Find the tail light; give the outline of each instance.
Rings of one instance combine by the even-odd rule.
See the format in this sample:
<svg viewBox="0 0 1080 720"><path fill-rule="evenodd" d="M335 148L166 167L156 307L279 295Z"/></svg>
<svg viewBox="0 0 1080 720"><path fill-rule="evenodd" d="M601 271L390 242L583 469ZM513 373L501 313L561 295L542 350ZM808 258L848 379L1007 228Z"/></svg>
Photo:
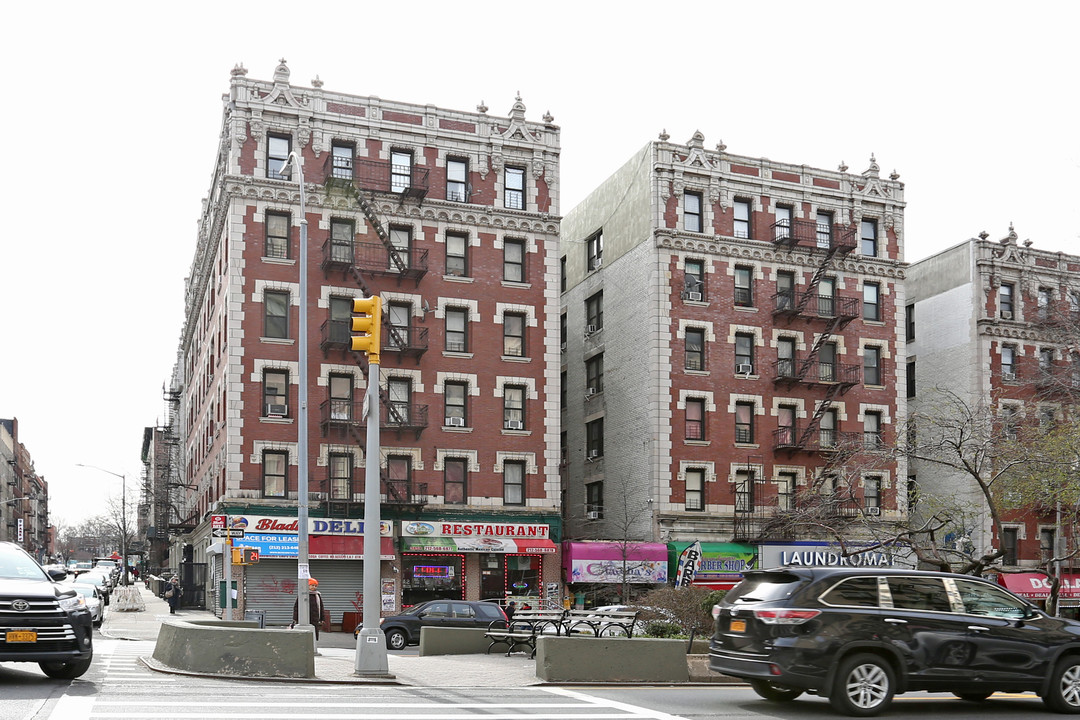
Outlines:
<svg viewBox="0 0 1080 720"><path fill-rule="evenodd" d="M774 625L797 625L802 624L818 616L821 612L816 610L781 609L763 609L759 610L754 610L754 616L759 620L765 624Z"/></svg>

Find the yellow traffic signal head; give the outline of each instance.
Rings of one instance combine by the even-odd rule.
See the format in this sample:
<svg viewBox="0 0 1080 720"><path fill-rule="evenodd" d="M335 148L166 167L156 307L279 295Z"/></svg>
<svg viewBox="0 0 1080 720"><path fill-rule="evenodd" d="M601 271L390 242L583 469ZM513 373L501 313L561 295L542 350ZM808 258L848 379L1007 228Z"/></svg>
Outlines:
<svg viewBox="0 0 1080 720"><path fill-rule="evenodd" d="M370 362L378 363L379 359L381 343L381 298L377 296L367 298L358 298L353 301L352 335L351 347L353 351L366 353Z"/></svg>

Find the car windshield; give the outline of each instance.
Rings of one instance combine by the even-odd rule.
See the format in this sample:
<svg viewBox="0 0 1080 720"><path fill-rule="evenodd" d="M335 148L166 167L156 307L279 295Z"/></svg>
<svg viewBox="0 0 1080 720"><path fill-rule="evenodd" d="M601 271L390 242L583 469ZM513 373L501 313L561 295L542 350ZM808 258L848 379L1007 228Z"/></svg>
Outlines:
<svg viewBox="0 0 1080 720"><path fill-rule="evenodd" d="M83 586L74 585L72 586L77 592L85 597L91 598L94 597L94 593L95 591L93 587L84 583Z"/></svg>
<svg viewBox="0 0 1080 720"><path fill-rule="evenodd" d="M760 572L748 573L741 582L728 592L724 599L727 603L745 602L761 602L778 600L788 597L805 581L795 574L780 571L778 572Z"/></svg>
<svg viewBox="0 0 1080 720"><path fill-rule="evenodd" d="M75 579L75 583L84 584L102 585L106 581L101 576L92 574L84 574L79 576Z"/></svg>
<svg viewBox="0 0 1080 720"><path fill-rule="evenodd" d="M0 548L0 578L12 578L37 580L50 579L33 558L20 550L8 547L10 548Z"/></svg>

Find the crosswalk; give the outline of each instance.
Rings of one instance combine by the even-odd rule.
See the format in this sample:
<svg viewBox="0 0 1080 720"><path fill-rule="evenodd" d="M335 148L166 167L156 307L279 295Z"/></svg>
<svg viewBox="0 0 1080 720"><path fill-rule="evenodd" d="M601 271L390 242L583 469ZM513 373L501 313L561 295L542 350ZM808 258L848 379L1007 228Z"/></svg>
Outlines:
<svg viewBox="0 0 1080 720"><path fill-rule="evenodd" d="M558 687L496 688L429 688L314 684L217 679L166 674L151 670L139 659L152 654L154 642L100 641L96 644L94 666L82 679L73 682L48 715L48 720L127 720L168 718L175 720L461 720L476 718L492 720L682 720L676 716L623 702L591 696L585 692Z"/></svg>

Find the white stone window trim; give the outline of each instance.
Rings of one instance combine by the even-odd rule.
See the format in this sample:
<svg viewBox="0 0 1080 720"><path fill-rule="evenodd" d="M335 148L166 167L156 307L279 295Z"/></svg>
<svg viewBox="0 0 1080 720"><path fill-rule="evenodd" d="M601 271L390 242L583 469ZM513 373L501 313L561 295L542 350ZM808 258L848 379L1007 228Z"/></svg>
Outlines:
<svg viewBox="0 0 1080 720"><path fill-rule="evenodd" d="M865 357L865 347L877 347L880 351L879 358L882 360L890 359L892 355L888 341L871 338L864 338L860 337L857 353L857 357Z"/></svg>
<svg viewBox="0 0 1080 720"><path fill-rule="evenodd" d="M734 416L736 404L740 402L745 402L754 403L754 416L765 416L765 410L762 396L756 395L734 393L730 393L727 411Z"/></svg>
<svg viewBox="0 0 1080 720"><path fill-rule="evenodd" d="M874 469L870 470L864 470L860 472L858 482L858 488L865 488L867 478L875 477L881 480L880 490L891 489L893 485L891 473L885 469ZM882 499L879 494L879 504Z"/></svg>
<svg viewBox="0 0 1080 720"><path fill-rule="evenodd" d="M318 370L317 385L321 387L329 387L329 375L346 376L351 376L353 381L353 388L359 388L366 387L366 379L360 374L359 369L356 365L336 364L320 364Z"/></svg>
<svg viewBox="0 0 1080 720"><path fill-rule="evenodd" d="M842 335L833 334L830 337L834 339L837 355L838 357L847 355L846 338ZM822 334L820 333L814 333L813 338L815 343Z"/></svg>
<svg viewBox="0 0 1080 720"><path fill-rule="evenodd" d="M411 458L411 468L413 472L424 470L423 456L421 448L400 447L380 447L380 468L384 469L388 469L388 458L391 456L407 456ZM362 463L362 466L367 466Z"/></svg>
<svg viewBox="0 0 1080 720"><path fill-rule="evenodd" d="M414 394L425 392L425 387L422 381L422 374L420 369L412 369L396 367L385 369L380 375L380 386L382 390L388 391L391 380L409 379L411 383L411 389Z"/></svg>
<svg viewBox="0 0 1080 720"><path fill-rule="evenodd" d="M713 205L709 199L709 190L708 186L686 185L682 187L677 207L677 228L684 231L685 225L685 199L687 193L697 194L700 198L701 231L687 231L696 234L705 234L710 233L713 226Z"/></svg>
<svg viewBox="0 0 1080 720"><path fill-rule="evenodd" d="M687 400L705 400L705 412L716 412L716 406L713 392L680 388L676 408L680 410L685 410Z"/></svg>
<svg viewBox="0 0 1080 720"><path fill-rule="evenodd" d="M263 358L255 358L253 362L253 370L250 376L250 382L262 384L265 370L282 370L287 372L289 376L289 385L296 385L299 383L298 374L298 363L295 361L285 361L271 360Z"/></svg>
<svg viewBox="0 0 1080 720"><path fill-rule="evenodd" d="M880 278L873 276L859 276L856 282L856 288L861 298L865 284L877 285L879 289L879 301L886 296L892 294L891 283L885 282L885 278ZM869 257L860 255L859 257ZM884 317L884 312L881 313Z"/></svg>
<svg viewBox="0 0 1080 720"><path fill-rule="evenodd" d="M517 241L523 242L526 255L537 253L537 246L535 238L532 234L510 231L501 231L496 236L493 242L493 249L500 250L504 249L506 240Z"/></svg>
<svg viewBox="0 0 1080 720"><path fill-rule="evenodd" d="M508 461L515 461L524 462L525 470L525 475L535 475L539 472L536 463L536 454L532 452L496 451L496 460L493 468L493 472L501 476L504 471L504 464Z"/></svg>
<svg viewBox="0 0 1080 720"><path fill-rule="evenodd" d="M251 296L251 302L261 304L264 302L264 295L265 291L283 291L289 293L290 306L299 306L299 284L295 283L279 281L271 281L260 279L256 279L254 289Z"/></svg>
<svg viewBox="0 0 1080 720"><path fill-rule="evenodd" d="M880 431L883 432L886 424L892 424L891 410L888 405L865 403L860 403L857 417L857 421L861 424L865 421L867 412L876 412L880 415L881 425Z"/></svg>
<svg viewBox="0 0 1080 720"><path fill-rule="evenodd" d="M288 465L293 466L298 464L297 442L279 441L255 440L253 443L252 453L250 457L250 463L261 467L264 451L285 451L288 456Z"/></svg>
<svg viewBox="0 0 1080 720"><path fill-rule="evenodd" d="M520 314L525 316L527 327L537 327L537 321L534 306L525 304L513 303L496 303L496 310L494 319L495 325L503 325L504 314Z"/></svg>
<svg viewBox="0 0 1080 720"><path fill-rule="evenodd" d="M469 472L479 472L480 468L478 450L456 449L440 449L436 448L436 458L432 467L432 471L442 472L445 468L444 462L446 458L455 459L468 459L467 467Z"/></svg>
<svg viewBox="0 0 1080 720"><path fill-rule="evenodd" d="M474 229L467 226L459 226L451 223L441 222L437 225L437 230L434 241L439 244L445 244L447 234L452 234L465 236L467 247L472 248L481 246L481 242L479 236Z"/></svg>
<svg viewBox="0 0 1080 720"><path fill-rule="evenodd" d="M702 461L680 460L679 469L677 475L677 482L681 482L685 486L687 470L704 470L704 480L705 484L718 482L715 469L715 463L712 461Z"/></svg>
<svg viewBox="0 0 1080 720"><path fill-rule="evenodd" d="M736 258L725 263L725 274L734 279L736 268L752 268L752 279L756 281L765 281L765 275L760 262ZM752 292L756 304L758 298L758 292ZM754 286L751 291L756 291L758 287Z"/></svg>
<svg viewBox="0 0 1080 720"><path fill-rule="evenodd" d="M524 386L526 390L526 399L531 400L538 400L535 384L535 378L528 377L506 376L496 376L495 386L493 392L493 397L500 398L504 397L504 387L508 385L513 386Z"/></svg>
<svg viewBox="0 0 1080 720"><path fill-rule="evenodd" d="M716 338L713 328L713 323L707 321L691 320L684 318L679 318L679 326L676 335L676 339L685 340L687 329L704 330L705 342L715 342Z"/></svg>
<svg viewBox="0 0 1080 720"><path fill-rule="evenodd" d="M1009 347L1013 348L1016 358L1027 356L1027 345L1018 339L1010 339L994 343L993 353L994 351L1000 360L1003 347Z"/></svg>
<svg viewBox="0 0 1080 720"><path fill-rule="evenodd" d="M1022 523L1012 523L1002 522L1002 530L1011 529L1017 530L1017 540L1027 540L1026 529L1026 524Z"/></svg>
<svg viewBox="0 0 1080 720"><path fill-rule="evenodd" d="M795 330L773 328L772 332L772 338L769 345L772 348L777 348L780 339L791 339L795 341L795 351L805 351L807 348L803 332Z"/></svg>
<svg viewBox="0 0 1080 720"><path fill-rule="evenodd" d="M754 473L754 480L755 484L764 484L769 480L765 475L765 465L761 463L732 462L729 466L729 482L734 483L738 482L738 473L742 472L751 471Z"/></svg>
<svg viewBox="0 0 1080 720"><path fill-rule="evenodd" d="M327 467L330 454L350 455L352 461L352 467L355 469L362 467L358 457L363 454L356 445L326 444L319 444L319 451L317 459L317 467Z"/></svg>
<svg viewBox="0 0 1080 720"><path fill-rule="evenodd" d="M833 400L825 410L836 410L837 423L848 420L847 407L846 402ZM814 405L815 412L820 405L824 402L816 399Z"/></svg>
<svg viewBox="0 0 1080 720"><path fill-rule="evenodd" d="M676 255L676 269L685 272L685 264L687 260L697 261L701 263L703 267L703 271L706 276L713 274L715 270L714 264L707 258L695 255Z"/></svg>
<svg viewBox="0 0 1080 720"><path fill-rule="evenodd" d="M323 285L320 289L320 294L316 305L323 310L329 308L329 302L331 298L340 298L344 299L353 298L357 298L362 296L358 288L352 288L341 286Z"/></svg>
<svg viewBox="0 0 1080 720"><path fill-rule="evenodd" d="M480 390L476 374L468 373L446 372L438 372L436 378L436 383L433 390L436 394L444 394L445 385L449 382L461 382L467 385L469 396L480 396Z"/></svg>
<svg viewBox="0 0 1080 720"><path fill-rule="evenodd" d="M410 309L410 316L423 319L425 314L423 310L423 298L421 294L417 293L389 292L383 292L379 294L382 299L384 319L388 313L387 306L391 304L396 304L409 305Z"/></svg>
<svg viewBox="0 0 1080 720"><path fill-rule="evenodd" d="M478 300L474 299L468 299L448 298L440 296L437 300L435 311L435 319L445 319L445 313L447 309L467 309L468 313L467 322L480 322L481 318L478 308Z"/></svg>
<svg viewBox="0 0 1080 720"><path fill-rule="evenodd" d="M779 486L781 473L789 473L795 475L795 487L791 488L793 492L797 487L805 487L807 475L805 467L801 466L773 465L773 477L770 481Z"/></svg>
<svg viewBox="0 0 1080 720"><path fill-rule="evenodd" d="M791 398L778 396L774 396L771 409L769 413L771 417L778 417L780 406L794 406L796 409L796 419L804 419L808 416L805 406L805 400L801 398Z"/></svg>
<svg viewBox="0 0 1080 720"><path fill-rule="evenodd" d="M729 330L727 341L730 345L734 346L736 335L739 334L752 335L754 339L754 347L765 347L762 331L762 327L758 326L731 324Z"/></svg>

